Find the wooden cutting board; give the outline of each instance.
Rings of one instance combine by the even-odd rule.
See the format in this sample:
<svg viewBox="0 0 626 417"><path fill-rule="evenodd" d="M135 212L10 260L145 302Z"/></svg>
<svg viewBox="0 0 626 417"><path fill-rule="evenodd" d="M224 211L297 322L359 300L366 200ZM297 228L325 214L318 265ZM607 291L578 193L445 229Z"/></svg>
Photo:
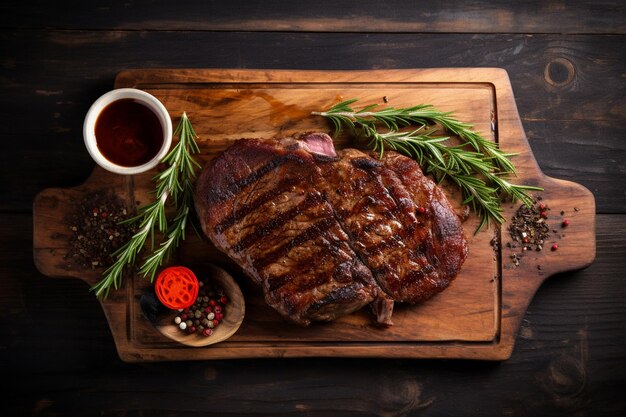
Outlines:
<svg viewBox="0 0 626 417"><path fill-rule="evenodd" d="M316 323L305 329L288 323L264 303L261 293L242 273L206 240L189 233L174 262L180 264L211 262L221 265L237 278L246 298L246 316L240 330L228 340L205 348L187 347L165 338L143 316L137 300L150 284L140 276L125 279L125 286L101 302L121 358L129 362L289 356L431 358L457 358L504 360L511 355L520 322L535 291L547 277L556 273L585 267L591 264L595 256L595 203L592 194L582 186L543 175L532 154L520 121L508 75L504 70L493 68L358 71L224 70L220 69L132 70L122 72L116 77L115 87L136 87L160 98L176 124L182 112L186 111L200 138L201 162L206 163L236 139L245 137L269 138L311 130L331 131L328 120L309 114L348 98L360 98L360 104L376 103L398 107L426 103L446 111L454 111L457 118L471 123L487 137L498 142L505 151L520 153L513 159L519 171L515 182L544 187L543 202L551 207L548 222L554 230L547 245L557 242L560 249L526 252L505 245L511 240L505 225L473 235L477 219L472 217L464 224L470 243L469 256L460 274L448 289L423 304L395 307L393 328L383 329L373 326L370 313L364 310L329 323ZM34 259L40 271L47 276L79 278L91 285L98 281L102 270L81 270L71 267L64 258L71 233L64 219L72 209L71 202L94 190L114 192L130 205L151 202L152 178L156 171L132 177L119 176L97 168L83 185L67 189L54 188L42 191L34 200ZM354 146L346 135L336 138L337 147ZM505 218L511 218L519 204L505 204ZM518 267L511 262L511 254L523 254ZM565 216L572 224L564 230L559 224Z"/></svg>

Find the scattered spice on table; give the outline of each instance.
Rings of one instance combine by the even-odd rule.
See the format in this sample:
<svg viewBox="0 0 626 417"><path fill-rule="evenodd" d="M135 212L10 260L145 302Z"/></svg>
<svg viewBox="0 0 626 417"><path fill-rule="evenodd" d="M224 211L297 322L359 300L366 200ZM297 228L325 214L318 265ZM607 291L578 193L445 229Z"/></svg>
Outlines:
<svg viewBox="0 0 626 417"><path fill-rule="evenodd" d="M119 225L120 222L129 218L131 214L127 209L125 204L114 194L107 192L94 192L86 195L80 200L72 202L75 208L66 218L67 227L72 233L69 243L68 251L64 258L74 267L97 269L110 266L114 261L113 253L125 243L135 232L134 227L127 225Z"/></svg>
<svg viewBox="0 0 626 417"><path fill-rule="evenodd" d="M555 239L564 238L565 234L561 233L555 228L551 229L547 222L548 216L551 209L546 203L542 202L541 197L537 197L532 206L521 205L516 212L511 220L508 230L512 241L506 243L506 247L512 249L521 248L521 253L515 253L509 256L513 267L518 267L525 252L532 251L540 252L550 243L549 249L553 252L558 250L559 246ZM562 230L571 225L571 220L563 218L560 224ZM540 265L537 265L538 272L542 275L542 269ZM565 216L565 211L561 210L560 215Z"/></svg>
<svg viewBox="0 0 626 417"><path fill-rule="evenodd" d="M550 228L547 223L548 213L551 209L544 202L536 202L531 206L521 205L518 209L513 217L509 226L509 232L513 241L520 244L523 251L531 250L542 251L545 243L550 236Z"/></svg>
<svg viewBox="0 0 626 417"><path fill-rule="evenodd" d="M207 278L199 279L199 292L195 302L188 308L182 310L174 319L174 323L183 331L189 334L195 334L207 337L212 335L215 330L224 319L226 313L225 308L229 301L223 289Z"/></svg>

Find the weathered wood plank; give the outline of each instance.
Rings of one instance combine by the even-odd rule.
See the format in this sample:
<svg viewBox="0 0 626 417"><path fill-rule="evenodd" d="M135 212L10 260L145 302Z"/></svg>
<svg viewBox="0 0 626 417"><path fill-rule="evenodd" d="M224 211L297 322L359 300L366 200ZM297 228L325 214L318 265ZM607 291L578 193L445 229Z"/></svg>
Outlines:
<svg viewBox="0 0 626 417"><path fill-rule="evenodd" d="M5 1L0 8L0 26L7 28L105 29L158 30L251 31L323 32L371 32L444 33L625 33L626 9L623 3L608 1L590 1L524 0L506 3L498 3L482 0L469 2L460 0L424 4L403 0L380 1L362 0L358 4L325 0L307 3L305 7L299 2L284 0L270 2L237 0L226 3L218 1L187 1L183 5L171 2L151 3L148 8L144 2L109 1L105 4L72 0L63 2L62 8L55 2L21 1Z"/></svg>
<svg viewBox="0 0 626 417"><path fill-rule="evenodd" d="M622 139L626 132L626 120L620 122L600 121L558 121L522 120L523 124L533 152L543 172L551 176L577 182L587 187L594 195L598 212L607 213L624 213L626 209L626 142Z"/></svg>
<svg viewBox="0 0 626 417"><path fill-rule="evenodd" d="M379 415L403 410L408 415L419 411L433 415L455 415L460 404L474 415L619 415L626 406L622 393L626 387L623 347L626 343L626 310L622 271L626 268L624 231L626 227L626 215L603 215L598 217L598 255L595 263L583 271L552 278L541 288L528 310L512 358L499 364L458 361L439 361L296 359L234 361L201 363L164 363L129 365L119 361L101 309L84 284L76 280L52 280L37 273L30 258L32 219L29 214L4 214L0 261L4 266L0 283L0 322L6 331L0 341L3 375L11 381L2 406L8 415L49 415L114 416L120 412L155 415L173 410L186 415L211 412L226 415L333 415L340 414Z"/></svg>
<svg viewBox="0 0 626 417"><path fill-rule="evenodd" d="M470 35L466 34L434 35L395 34L391 35L267 33L137 32L18 31L0 33L0 45L4 53L0 67L1 123L8 128L0 132L5 152L0 152L0 181L5 185L0 192L0 208L4 210L29 210L35 193L45 187L77 185L88 176L93 165L82 143L82 120L90 104L101 94L112 88L115 73L128 68L169 67L348 69L490 66L503 67L508 71L524 127L545 173L584 184L596 193L598 212L625 212L626 198L619 180L626 172L622 139L625 129L626 97L622 74L625 36Z"/></svg>

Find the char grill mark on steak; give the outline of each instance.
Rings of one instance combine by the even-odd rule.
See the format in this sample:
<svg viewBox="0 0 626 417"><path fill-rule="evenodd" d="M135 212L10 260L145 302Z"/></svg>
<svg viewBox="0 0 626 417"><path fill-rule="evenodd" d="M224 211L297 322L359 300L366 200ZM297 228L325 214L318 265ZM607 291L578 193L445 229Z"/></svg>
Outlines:
<svg viewBox="0 0 626 417"><path fill-rule="evenodd" d="M266 222L256 227L252 232L245 236L238 242L233 245L232 250L236 252L240 252L256 243L262 238L267 236L272 232L281 227L290 220L303 213L310 208L321 203L322 199L320 193L313 193L306 196L302 202L286 211L285 211L270 219ZM268 193L275 194L274 189Z"/></svg>
<svg viewBox="0 0 626 417"><path fill-rule="evenodd" d="M239 208L237 208L231 213L223 219L220 223L216 225L214 229L216 233L221 233L230 227L234 225L237 219L244 217L268 202L286 192L288 188L293 186L298 182L292 178L288 178L279 182L275 188L263 194L250 203L248 203Z"/></svg>
<svg viewBox="0 0 626 417"><path fill-rule="evenodd" d="M298 156L293 154L286 154L272 159L264 165L252 172L247 176L235 182L230 183L229 186L224 189L209 190L207 197L207 200L214 203L223 201L233 196L239 191L243 189L247 186L254 183L277 168L282 164L290 160L299 160Z"/></svg>
<svg viewBox="0 0 626 417"><path fill-rule="evenodd" d="M268 253L266 256L254 261L253 264L257 269L261 269L285 256L294 248L310 240L312 240L322 235L329 229L335 225L334 219L330 218L326 218L309 227L299 234L272 252Z"/></svg>

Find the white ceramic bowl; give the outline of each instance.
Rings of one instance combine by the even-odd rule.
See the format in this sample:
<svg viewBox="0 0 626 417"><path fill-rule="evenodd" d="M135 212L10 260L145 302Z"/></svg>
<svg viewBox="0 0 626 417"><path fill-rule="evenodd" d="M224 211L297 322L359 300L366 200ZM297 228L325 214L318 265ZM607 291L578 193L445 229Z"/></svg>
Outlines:
<svg viewBox="0 0 626 417"><path fill-rule="evenodd" d="M110 91L103 95L94 102L87 113L84 121L83 130L84 139L87 150L96 163L108 171L120 174L130 175L145 172L157 166L167 153L171 145L173 132L171 119L165 107L156 97L142 90L130 88L123 88ZM138 166L128 167L115 164L104 157L98 148L96 141L95 131L95 127L98 117L104 108L113 102L122 99L132 99L143 104L152 110L160 121L163 133L163 144L161 148L154 158L144 164Z"/></svg>

